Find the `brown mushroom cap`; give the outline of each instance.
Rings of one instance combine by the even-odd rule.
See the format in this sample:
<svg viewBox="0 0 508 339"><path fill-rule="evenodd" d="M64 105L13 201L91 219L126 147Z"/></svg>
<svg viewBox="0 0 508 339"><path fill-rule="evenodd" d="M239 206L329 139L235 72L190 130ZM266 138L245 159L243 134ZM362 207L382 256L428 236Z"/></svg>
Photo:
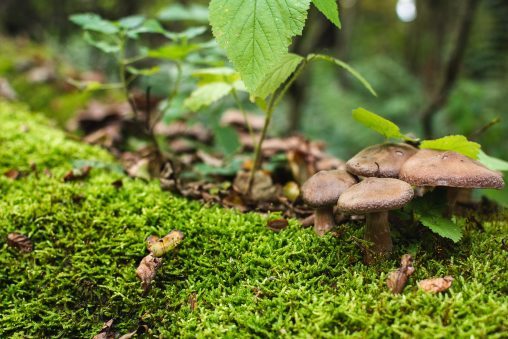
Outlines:
<svg viewBox="0 0 508 339"><path fill-rule="evenodd" d="M392 178L379 178L374 177L367 178L357 184L352 186L340 195L338 202L338 207L342 212L354 214L363 214L386 211L403 207L408 202L413 198L414 192L411 186L407 182Z"/></svg>
<svg viewBox="0 0 508 339"><path fill-rule="evenodd" d="M315 174L302 185L302 197L306 204L313 207L317 207L329 205L334 205L337 201L340 195L349 187L356 183L356 179L344 170L333 170L329 171L320 171Z"/></svg>
<svg viewBox="0 0 508 339"><path fill-rule="evenodd" d="M410 145L401 143L398 144L390 143L375 145L363 149L346 163L346 167L349 172L359 176L369 177L398 178L401 167L406 160L415 154L418 150L414 147Z"/></svg>
<svg viewBox="0 0 508 339"><path fill-rule="evenodd" d="M495 188L499 189L504 187L504 182L501 173L489 169L479 162L458 153L451 151L442 151L427 149L421 149L416 154L406 161L402 167L400 174L400 179L416 186L443 186L463 188Z"/></svg>

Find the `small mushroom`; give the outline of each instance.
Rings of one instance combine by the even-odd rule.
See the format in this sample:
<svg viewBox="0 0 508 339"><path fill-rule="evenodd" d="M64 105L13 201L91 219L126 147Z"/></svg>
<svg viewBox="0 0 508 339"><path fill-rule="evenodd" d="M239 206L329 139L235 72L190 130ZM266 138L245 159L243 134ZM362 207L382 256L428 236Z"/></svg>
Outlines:
<svg viewBox="0 0 508 339"><path fill-rule="evenodd" d="M504 187L504 181L501 173L489 169L479 162L461 154L451 151L442 151L427 149L423 149L418 151L415 155L408 159L401 168L400 179L405 181L415 186L442 186L447 187L447 209L446 214L450 217L453 213L456 201L461 189L484 188L489 188L500 189Z"/></svg>
<svg viewBox="0 0 508 339"><path fill-rule="evenodd" d="M321 171L315 174L304 183L301 190L304 202L315 209L314 231L317 235L321 236L328 232L335 226L335 222L333 213L333 209L340 195L349 187L356 183L355 178L344 170L333 170L329 171Z"/></svg>
<svg viewBox="0 0 508 339"><path fill-rule="evenodd" d="M400 170L404 162L416 153L419 150L410 145L402 143L395 144L393 143L387 143L370 146L364 149L357 154L346 163L346 167L347 171L358 176L369 177L392 178L398 178Z"/></svg>
<svg viewBox="0 0 508 339"><path fill-rule="evenodd" d="M342 212L350 214L366 214L366 223L364 239L372 244L365 254L364 259L365 263L370 265L385 257L391 252L393 247L388 219L388 211L391 210L401 208L413 198L414 192L411 186L407 182L392 178L366 178L361 182L352 186L343 193L338 200L338 207Z"/></svg>

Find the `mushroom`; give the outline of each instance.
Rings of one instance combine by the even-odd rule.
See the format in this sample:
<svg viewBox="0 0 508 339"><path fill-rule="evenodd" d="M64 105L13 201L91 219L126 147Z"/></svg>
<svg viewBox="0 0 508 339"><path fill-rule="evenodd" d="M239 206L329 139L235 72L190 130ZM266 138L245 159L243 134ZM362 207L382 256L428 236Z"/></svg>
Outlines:
<svg viewBox="0 0 508 339"><path fill-rule="evenodd" d="M370 146L364 149L357 154L346 163L346 167L347 171L358 176L369 177L394 178L398 178L401 167L405 161L416 153L418 149L410 145L402 143L395 144L393 143L387 143Z"/></svg>
<svg viewBox="0 0 508 339"><path fill-rule="evenodd" d="M338 201L338 208L343 212L350 214L366 214L366 223L364 239L372 244L365 254L364 258L365 264L372 264L386 256L391 252L393 247L388 218L388 211L402 207L412 199L414 194L413 188L407 182L392 178L367 178L343 192Z"/></svg>
<svg viewBox="0 0 508 339"><path fill-rule="evenodd" d="M464 155L451 151L442 151L427 149L421 149L413 156L405 162L401 169L400 175L400 179L405 181L415 186L442 186L447 187L447 208L446 215L450 217L453 213L456 201L461 189L484 188L491 188L500 189L504 187L504 181L501 173L489 169L479 162L472 159Z"/></svg>
<svg viewBox="0 0 508 339"><path fill-rule="evenodd" d="M314 232L321 237L335 226L335 222L333 213L333 209L340 195L349 187L356 183L356 179L344 170L333 170L329 171L322 171L318 172L308 179L302 186L301 192L304 202L315 209Z"/></svg>

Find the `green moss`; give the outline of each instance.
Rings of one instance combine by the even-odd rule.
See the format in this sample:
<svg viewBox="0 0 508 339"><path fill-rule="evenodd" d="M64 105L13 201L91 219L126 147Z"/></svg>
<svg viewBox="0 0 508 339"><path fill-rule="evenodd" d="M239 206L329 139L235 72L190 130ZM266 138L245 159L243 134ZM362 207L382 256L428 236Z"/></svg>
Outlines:
<svg viewBox="0 0 508 339"><path fill-rule="evenodd" d="M4 239L9 232L18 231L30 236L36 247L32 253L22 254L2 242L0 256L0 337L91 337L99 331L104 321L115 318L116 330L122 333L134 330L140 321L147 324L153 335L164 337L334 337L347 335L357 337L504 337L508 330L508 253L500 250L500 242L508 233L507 223L492 222L484 225L485 232L468 226L464 240L450 252L458 254L437 259L433 248L417 242L397 247L394 259L370 269L360 263L361 256L350 236L361 237L361 225L351 225L339 239L329 236L318 238L294 222L282 233L274 233L265 227L265 218L255 214L245 214L188 201L160 191L157 184L132 180L112 170L94 168L89 178L82 182L62 183L62 176L71 169L73 161L86 159L114 165L113 159L105 151L69 140L60 132L49 127L45 119L27 112L23 107L0 103L0 174L11 168L26 170L35 162L40 172L38 177L33 173L16 181L0 176L0 238ZM186 237L179 250L167 257L149 294L143 296L134 271L146 251L143 239L150 234L165 234L175 228L182 230ZM402 297L390 295L385 285L386 274L397 265L396 255L416 249L416 271ZM416 281L435 275L451 275L456 278L450 291L439 295L429 295L417 290ZM195 292L197 296L197 308L191 312L189 298ZM125 185L119 191L110 184L121 177ZM46 166L54 173L51 179L41 172ZM77 194L85 199L75 203Z"/></svg>

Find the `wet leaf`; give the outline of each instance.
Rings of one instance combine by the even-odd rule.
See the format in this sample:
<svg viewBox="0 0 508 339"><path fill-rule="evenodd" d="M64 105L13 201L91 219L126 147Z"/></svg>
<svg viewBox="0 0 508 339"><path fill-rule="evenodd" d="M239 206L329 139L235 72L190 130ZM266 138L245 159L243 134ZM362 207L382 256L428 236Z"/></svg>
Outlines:
<svg viewBox="0 0 508 339"><path fill-rule="evenodd" d="M148 290L152 282L155 278L158 269L162 263L162 258L158 258L150 254L143 258L136 270L136 275L141 281L141 286L145 292Z"/></svg>
<svg viewBox="0 0 508 339"><path fill-rule="evenodd" d="M453 280L454 280L452 276L447 276L443 277L433 278L423 280L418 283L419 286L423 291L433 293L437 293L445 291L449 289L452 284Z"/></svg>
<svg viewBox="0 0 508 339"><path fill-rule="evenodd" d="M288 221L285 219L280 218L282 219L277 219L268 221L267 226L269 229L273 231L278 233L279 232L286 228L288 225Z"/></svg>
<svg viewBox="0 0 508 339"><path fill-rule="evenodd" d="M33 244L31 240L26 236L20 233L19 233L13 232L15 233L9 233L7 237L7 244L12 247L18 248L20 251L28 253L33 251Z"/></svg>

